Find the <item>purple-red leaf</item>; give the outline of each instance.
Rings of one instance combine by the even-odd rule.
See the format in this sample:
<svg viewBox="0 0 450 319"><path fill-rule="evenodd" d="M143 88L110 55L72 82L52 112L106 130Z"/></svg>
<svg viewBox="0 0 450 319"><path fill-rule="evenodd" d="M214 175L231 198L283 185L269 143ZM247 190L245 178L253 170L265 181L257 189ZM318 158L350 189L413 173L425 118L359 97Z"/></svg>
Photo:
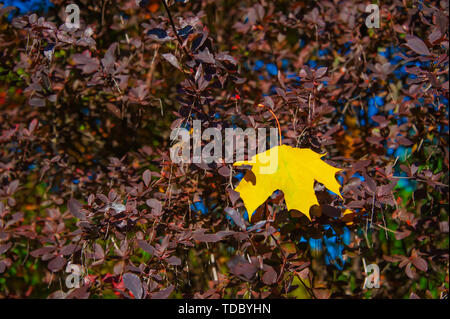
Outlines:
<svg viewBox="0 0 450 319"><path fill-rule="evenodd" d="M123 275L123 281L126 288L129 289L136 299L141 299L143 295L143 289L142 284L138 276L132 273L127 273Z"/></svg>
<svg viewBox="0 0 450 319"><path fill-rule="evenodd" d="M421 55L431 55L426 44L420 39L417 37L413 36L409 36L409 37L407 40L407 46L413 50L415 52Z"/></svg>

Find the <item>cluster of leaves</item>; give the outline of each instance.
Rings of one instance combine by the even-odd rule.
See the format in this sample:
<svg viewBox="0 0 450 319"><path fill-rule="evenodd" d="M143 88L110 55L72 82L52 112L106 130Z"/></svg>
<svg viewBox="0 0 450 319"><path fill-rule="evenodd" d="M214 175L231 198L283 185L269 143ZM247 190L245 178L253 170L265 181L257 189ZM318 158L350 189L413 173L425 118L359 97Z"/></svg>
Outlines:
<svg viewBox="0 0 450 319"><path fill-rule="evenodd" d="M444 1L383 1L380 5L380 28L366 28L365 1L137 1L80 0L80 29L66 28L64 7L71 1L52 0L52 7L36 13L0 8L0 275L0 297L107 298L228 298L338 298L343 297L376 298L439 298L448 288L448 91L448 3ZM254 212L247 212L236 188L240 180L251 181L254 176L247 170L224 163L174 164L170 159L170 129L191 128L193 120L200 120L203 127L275 127L271 112L277 115L285 144L326 154L326 162L343 170L336 175L341 183L342 199L316 182L314 187L319 206L312 206L309 219L299 211L287 209L282 192L277 191ZM365 264L377 263L381 272L380 289L364 289ZM68 289L65 285L68 264L80 265L83 279L81 288Z"/></svg>

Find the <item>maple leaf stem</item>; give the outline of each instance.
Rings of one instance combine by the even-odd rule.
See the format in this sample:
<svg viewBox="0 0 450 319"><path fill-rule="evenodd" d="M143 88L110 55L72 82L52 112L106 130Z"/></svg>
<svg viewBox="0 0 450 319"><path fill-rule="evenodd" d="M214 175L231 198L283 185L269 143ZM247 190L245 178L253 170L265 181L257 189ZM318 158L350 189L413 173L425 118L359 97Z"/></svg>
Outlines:
<svg viewBox="0 0 450 319"><path fill-rule="evenodd" d="M278 127L279 137L279 144L281 147L282 143L282 137L280 124L278 119L274 112L268 107L266 105L259 103L261 104L258 104L259 107L263 107L267 109L272 115L275 119Z"/></svg>

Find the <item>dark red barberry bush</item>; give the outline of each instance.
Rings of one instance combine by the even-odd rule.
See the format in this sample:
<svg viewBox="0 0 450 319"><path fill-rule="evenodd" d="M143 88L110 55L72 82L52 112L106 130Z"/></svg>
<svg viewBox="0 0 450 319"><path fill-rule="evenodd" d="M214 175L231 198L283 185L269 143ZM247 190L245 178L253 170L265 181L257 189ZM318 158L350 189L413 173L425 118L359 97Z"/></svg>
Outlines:
<svg viewBox="0 0 450 319"><path fill-rule="evenodd" d="M319 1L133 1L74 1L80 8L80 28L67 28L65 7L73 1L0 1L0 298L425 298L442 298L449 289L448 265L449 105L449 64L448 1L391 0L379 2L380 28L367 28L366 1L329 0ZM323 159L342 170L338 175L343 200L317 182L314 189L320 205L311 208L311 221L299 211L286 209L283 192L277 191L253 213L251 220L235 188L241 179L252 180L251 172L227 163L176 164L170 158L170 130L182 127L192 132L193 120L200 120L203 128L267 128L280 126L283 144L328 154ZM380 287L371 289L364 286L368 266L374 264L380 268ZM79 288L66 285L72 283L70 275L80 275Z"/></svg>

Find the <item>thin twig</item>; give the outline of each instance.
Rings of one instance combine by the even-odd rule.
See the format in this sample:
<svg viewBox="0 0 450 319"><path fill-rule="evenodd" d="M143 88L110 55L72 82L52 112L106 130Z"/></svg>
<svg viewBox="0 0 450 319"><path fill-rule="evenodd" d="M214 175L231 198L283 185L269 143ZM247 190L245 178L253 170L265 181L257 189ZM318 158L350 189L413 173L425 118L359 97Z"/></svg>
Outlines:
<svg viewBox="0 0 450 319"><path fill-rule="evenodd" d="M177 30L176 29L175 24L173 20L172 16L165 0L162 0L162 2L168 15L169 20L171 24L173 31L180 45L184 51L187 56L190 56L189 52L187 51L186 47L183 46L183 42L178 34Z"/></svg>
<svg viewBox="0 0 450 319"><path fill-rule="evenodd" d="M104 0L103 2L101 16L101 31L100 35L102 35L104 33L105 29L104 30L105 24L105 16L106 6L109 1L110 0Z"/></svg>
<svg viewBox="0 0 450 319"><path fill-rule="evenodd" d="M306 290L310 295L312 298L317 299L317 297L316 297L312 288L307 286L303 281L299 273L295 271L294 272L294 273L302 284Z"/></svg>
<svg viewBox="0 0 450 319"><path fill-rule="evenodd" d="M283 263L280 272L279 277L278 275L277 281L281 279L283 275L284 270L287 262L287 257L286 257L282 248L278 241L274 236L275 235L271 234L271 238L273 239L277 246L280 251L281 257L282 255Z"/></svg>

